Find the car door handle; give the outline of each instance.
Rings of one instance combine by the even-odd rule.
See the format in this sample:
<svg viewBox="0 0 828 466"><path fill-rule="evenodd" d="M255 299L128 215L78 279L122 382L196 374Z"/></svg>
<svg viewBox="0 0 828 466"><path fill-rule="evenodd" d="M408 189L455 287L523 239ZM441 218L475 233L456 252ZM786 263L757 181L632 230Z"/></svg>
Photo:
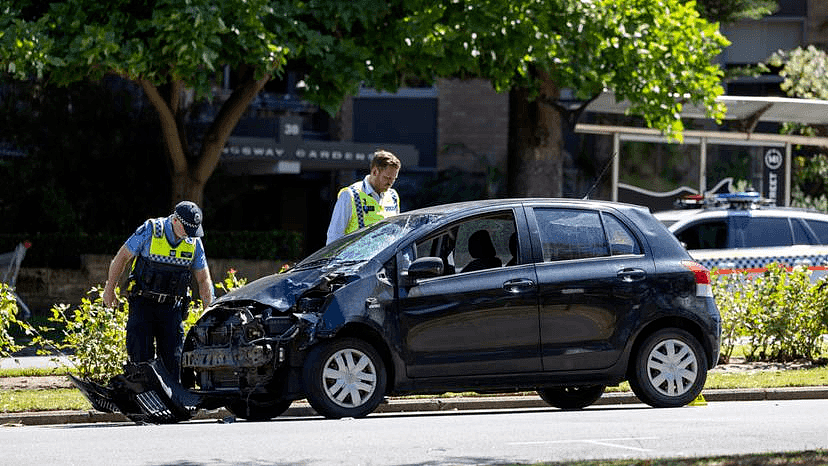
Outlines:
<svg viewBox="0 0 828 466"><path fill-rule="evenodd" d="M531 290L535 288L535 281L528 279L513 279L515 280L510 280L503 283L503 289L510 293L515 294Z"/></svg>
<svg viewBox="0 0 828 466"><path fill-rule="evenodd" d="M617 272L618 278L625 282L635 282L643 280L646 278L646 273L644 270L636 268L627 268Z"/></svg>

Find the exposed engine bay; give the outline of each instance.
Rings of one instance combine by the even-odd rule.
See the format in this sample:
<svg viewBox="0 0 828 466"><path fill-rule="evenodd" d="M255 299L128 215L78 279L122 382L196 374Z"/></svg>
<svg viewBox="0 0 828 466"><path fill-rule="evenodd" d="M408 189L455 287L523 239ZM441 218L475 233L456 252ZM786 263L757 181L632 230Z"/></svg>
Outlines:
<svg viewBox="0 0 828 466"><path fill-rule="evenodd" d="M279 313L270 308L254 302L213 309L196 323L188 334L182 355L182 384L200 394L217 396L228 395L239 395L245 397L251 394L267 394L272 396L286 389L279 385L281 375L286 376L290 366L289 356L295 355L313 342L318 315L311 313ZM302 299L300 303L306 303L309 299Z"/></svg>

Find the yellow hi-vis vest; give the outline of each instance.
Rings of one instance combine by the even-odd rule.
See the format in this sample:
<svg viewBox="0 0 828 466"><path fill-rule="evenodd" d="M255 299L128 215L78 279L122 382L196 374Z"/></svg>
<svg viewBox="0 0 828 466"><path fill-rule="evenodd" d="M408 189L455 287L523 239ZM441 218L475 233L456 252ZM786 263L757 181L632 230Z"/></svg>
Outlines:
<svg viewBox="0 0 828 466"><path fill-rule="evenodd" d="M164 218L150 220L154 229L151 238L149 255L145 257L140 255L133 261L130 280L130 290L135 289L176 296L187 296L191 278L191 267L195 257L196 242L194 238L185 238L174 248L168 241L164 232Z"/></svg>
<svg viewBox="0 0 828 466"><path fill-rule="evenodd" d="M363 181L353 184L340 190L339 196L345 191L349 191L352 197L352 209L349 222L345 230L344 234L348 234L369 225L376 223L384 218L396 215L399 211L399 200L397 192L392 188L383 193L379 202L372 196L366 193L361 189Z"/></svg>

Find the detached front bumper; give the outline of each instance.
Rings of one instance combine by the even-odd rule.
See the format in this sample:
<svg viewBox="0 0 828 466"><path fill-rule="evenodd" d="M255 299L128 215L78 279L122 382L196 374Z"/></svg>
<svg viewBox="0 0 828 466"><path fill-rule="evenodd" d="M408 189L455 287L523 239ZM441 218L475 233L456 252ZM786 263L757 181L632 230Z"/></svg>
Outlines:
<svg viewBox="0 0 828 466"><path fill-rule="evenodd" d="M88 380L81 379L70 375L71 380L89 401L96 410L104 412L120 412L136 423L164 424L185 421L193 417L200 407L203 397L187 390L172 377L158 360L148 362L130 363L125 366L125 372L112 378L106 387Z"/></svg>

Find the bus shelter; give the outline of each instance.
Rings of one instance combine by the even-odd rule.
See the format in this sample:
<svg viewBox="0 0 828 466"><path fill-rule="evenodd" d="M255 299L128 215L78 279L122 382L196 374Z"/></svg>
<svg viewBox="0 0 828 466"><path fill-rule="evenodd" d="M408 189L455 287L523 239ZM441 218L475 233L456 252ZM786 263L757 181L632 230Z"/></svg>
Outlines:
<svg viewBox="0 0 828 466"><path fill-rule="evenodd" d="M700 158L698 178L699 194L708 193L706 168L707 148L712 144L759 146L765 148L764 163L771 171L771 177L781 177L782 192L775 197L777 204L790 205L792 145L828 147L828 137L758 133L753 131L759 122L787 123L797 123L809 125L828 125L828 101L824 100L771 97L736 96L721 96L717 99L726 105L727 111L724 119L736 122L741 131L685 130L683 144L699 145ZM580 123L575 125L575 133L609 135L613 137L611 181L612 201L618 201L619 181L619 167L622 162L621 141L637 141L657 143L678 143L667 138L658 130L638 127ZM605 93L588 104L583 112L624 115L629 108L629 101L616 101L613 93ZM689 119L709 120L702 107L685 105L681 117Z"/></svg>

